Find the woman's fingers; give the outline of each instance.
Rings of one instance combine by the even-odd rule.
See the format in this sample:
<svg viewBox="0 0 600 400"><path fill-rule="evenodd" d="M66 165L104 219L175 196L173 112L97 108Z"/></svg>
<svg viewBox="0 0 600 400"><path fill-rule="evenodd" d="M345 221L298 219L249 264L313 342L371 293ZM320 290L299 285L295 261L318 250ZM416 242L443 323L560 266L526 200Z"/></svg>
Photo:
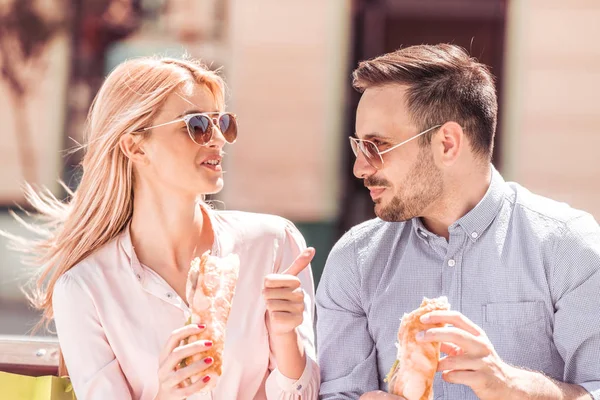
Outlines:
<svg viewBox="0 0 600 400"><path fill-rule="evenodd" d="M159 370L159 375L161 372L166 375L171 371L185 359L185 358L190 357L203 352L211 348L212 346L212 341L208 340L200 340L188 344L177 347L173 351L167 358Z"/></svg>
<svg viewBox="0 0 600 400"><path fill-rule="evenodd" d="M270 274L265 277L264 282L264 290L267 290L279 288L291 288L292 290L300 287L301 285L300 279L296 277L291 275L274 274Z"/></svg>
<svg viewBox="0 0 600 400"><path fill-rule="evenodd" d="M214 363L213 357L206 357L187 366L176 371L173 371L170 375L166 380L167 385L171 387L178 387L182 383L193 376L200 374Z"/></svg>
<svg viewBox="0 0 600 400"><path fill-rule="evenodd" d="M180 389L176 389L175 393L179 398L184 399L198 392L203 389L209 385L213 384L218 377L213 374L207 374L202 378L188 386Z"/></svg>
<svg viewBox="0 0 600 400"><path fill-rule="evenodd" d="M190 324L178 329L174 330L170 336L166 344L160 354L159 359L159 363L162 364L176 348L180 345L181 341L193 335L196 335L200 333L206 328L205 325L199 324L200 325Z"/></svg>
<svg viewBox="0 0 600 400"><path fill-rule="evenodd" d="M281 288L269 289L263 289L263 297L267 300L285 300L297 302L303 302L304 298L304 294L303 289L299 287L293 290Z"/></svg>
<svg viewBox="0 0 600 400"><path fill-rule="evenodd" d="M315 254L315 248L309 247L302 252L301 252L291 265L284 271L283 270L282 274L288 274L286 275L296 276L309 265L313 258Z"/></svg>
<svg viewBox="0 0 600 400"><path fill-rule="evenodd" d="M275 312L301 313L303 313L304 309L304 302L292 302L285 300L267 300L266 303L267 310L272 313Z"/></svg>

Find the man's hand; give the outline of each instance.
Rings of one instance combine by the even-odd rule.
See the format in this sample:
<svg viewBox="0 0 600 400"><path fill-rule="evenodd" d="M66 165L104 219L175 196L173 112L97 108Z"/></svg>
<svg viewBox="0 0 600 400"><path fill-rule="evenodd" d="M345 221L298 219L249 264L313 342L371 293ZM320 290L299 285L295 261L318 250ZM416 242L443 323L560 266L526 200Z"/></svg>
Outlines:
<svg viewBox="0 0 600 400"><path fill-rule="evenodd" d="M490 400L514 398L512 391L518 370L502 361L484 331L458 311L434 311L421 317L421 322L429 324L446 324L453 325L440 328L432 328L417 335L417 340L424 342L441 342L441 351L448 355L440 360L437 371L443 371L442 378L447 382L466 385L470 387L481 400Z"/></svg>
<svg viewBox="0 0 600 400"><path fill-rule="evenodd" d="M407 400L403 397L397 396L381 391L371 391L373 392L369 392L362 395L359 400Z"/></svg>

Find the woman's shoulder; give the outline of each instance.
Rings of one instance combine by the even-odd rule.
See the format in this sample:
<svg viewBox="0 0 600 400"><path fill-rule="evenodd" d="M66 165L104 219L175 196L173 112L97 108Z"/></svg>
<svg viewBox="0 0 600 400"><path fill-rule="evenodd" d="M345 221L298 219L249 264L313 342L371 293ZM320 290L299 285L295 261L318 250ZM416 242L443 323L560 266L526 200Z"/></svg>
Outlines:
<svg viewBox="0 0 600 400"><path fill-rule="evenodd" d="M279 237L281 238L290 233L296 234L298 231L294 224L286 218L280 216L269 214L226 210L228 211L215 211L215 214L221 224L225 225L233 232L239 234L264 237L267 236Z"/></svg>
<svg viewBox="0 0 600 400"><path fill-rule="evenodd" d="M123 250L120 243L121 234L106 243L78 262L68 270L57 280L57 284L73 285L75 283L81 286L94 285L100 284L110 274L122 264Z"/></svg>

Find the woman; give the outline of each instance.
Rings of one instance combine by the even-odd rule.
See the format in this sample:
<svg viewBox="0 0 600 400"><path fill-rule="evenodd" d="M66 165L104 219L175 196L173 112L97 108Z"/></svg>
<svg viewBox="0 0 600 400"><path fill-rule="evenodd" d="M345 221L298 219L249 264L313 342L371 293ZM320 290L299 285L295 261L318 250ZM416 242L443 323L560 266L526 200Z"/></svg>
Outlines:
<svg viewBox="0 0 600 400"><path fill-rule="evenodd" d="M68 203L61 203L53 197L29 190L28 197L34 208L50 220L42 240L24 245L44 268L32 297L36 306L43 309L46 320L55 319L60 344L78 399L129 399L180 400L196 394L193 398L234 399L317 399L319 380L313 337L314 288L309 264L315 249L306 249L302 236L291 223L279 217L231 211L212 211L202 200L204 195L220 191L223 186L222 162L224 145L234 142L237 136L236 116L224 112L224 84L218 75L188 60L142 58L122 63L107 77L91 108L87 124L87 145L81 182ZM203 324L184 326L189 309L185 299L185 284L191 260L209 250L218 257L233 253L240 257L240 271L228 324L221 377L201 374L214 360L209 357L175 371L182 359L209 349L211 341L180 345L182 340L206 328ZM188 387L179 387L188 377L199 374L203 378ZM213 392L201 389L216 382ZM29 226L39 233L42 226Z"/></svg>

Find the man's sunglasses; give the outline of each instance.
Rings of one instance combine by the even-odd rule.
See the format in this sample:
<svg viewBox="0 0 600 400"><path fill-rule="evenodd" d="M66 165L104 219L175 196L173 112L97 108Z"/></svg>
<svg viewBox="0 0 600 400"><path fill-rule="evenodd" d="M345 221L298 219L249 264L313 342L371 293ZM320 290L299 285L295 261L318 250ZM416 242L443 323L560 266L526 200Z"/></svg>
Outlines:
<svg viewBox="0 0 600 400"><path fill-rule="evenodd" d="M213 128L219 129L227 142L232 143L236 142L238 132L237 119L235 114L227 112L223 113L217 112L207 112L205 113L199 113L189 114L175 120L156 125L141 129L141 131L147 131L151 129L183 121L186 125L188 133L193 142L199 145L206 145L211 141L213 134Z"/></svg>
<svg viewBox="0 0 600 400"><path fill-rule="evenodd" d="M441 127L441 125L436 125L410 138L383 151L380 151L374 143L368 140L355 138L356 137L349 137L352 150L355 156L358 157L358 152L362 153L368 163L376 169L381 169L384 163L382 155L391 151L437 128Z"/></svg>

